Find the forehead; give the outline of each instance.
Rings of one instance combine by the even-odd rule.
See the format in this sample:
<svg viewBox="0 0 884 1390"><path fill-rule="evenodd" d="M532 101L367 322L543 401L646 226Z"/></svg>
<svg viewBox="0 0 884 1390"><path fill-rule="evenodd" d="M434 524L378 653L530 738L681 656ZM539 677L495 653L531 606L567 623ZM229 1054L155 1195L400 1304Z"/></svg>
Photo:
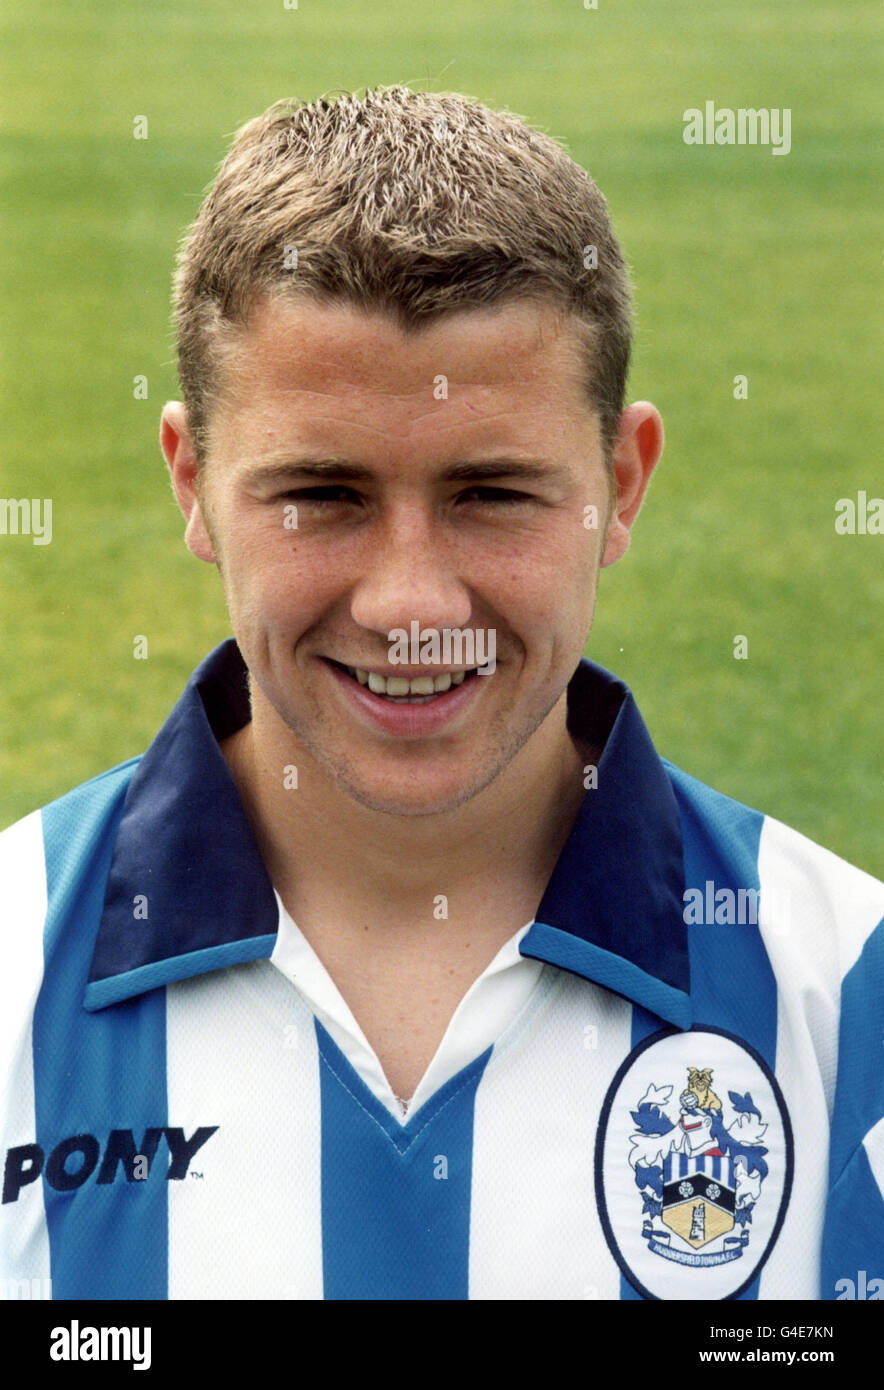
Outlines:
<svg viewBox="0 0 884 1390"><path fill-rule="evenodd" d="M319 432L338 426L370 433L380 427L390 438L424 434L433 417L439 429L544 434L570 416L582 431L597 420L585 389L586 368L574 322L550 302L514 299L494 306L450 312L408 332L391 314L338 301L319 303L280 294L257 302L246 327L231 343L223 357L221 415L234 414L239 428L246 423L272 435L282 426Z"/></svg>

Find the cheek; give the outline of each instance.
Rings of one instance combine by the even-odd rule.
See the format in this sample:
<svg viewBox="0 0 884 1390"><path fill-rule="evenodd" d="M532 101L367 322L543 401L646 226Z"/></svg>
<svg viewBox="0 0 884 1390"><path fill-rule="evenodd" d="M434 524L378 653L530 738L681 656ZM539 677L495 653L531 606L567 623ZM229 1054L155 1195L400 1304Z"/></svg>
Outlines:
<svg viewBox="0 0 884 1390"><path fill-rule="evenodd" d="M505 604L513 615L520 614L523 628L542 637L544 632L552 642L556 633L584 621L593 603L597 584L599 539L598 532L585 532L578 524L577 534L570 530L560 536L557 544L535 551L516 567L509 567L507 571Z"/></svg>
<svg viewBox="0 0 884 1390"><path fill-rule="evenodd" d="M282 628L295 632L303 631L334 603L341 593L335 567L317 557L313 548L301 547L295 539L278 531L254 533L240 526L227 533L223 555L222 576L231 617L267 628Z"/></svg>

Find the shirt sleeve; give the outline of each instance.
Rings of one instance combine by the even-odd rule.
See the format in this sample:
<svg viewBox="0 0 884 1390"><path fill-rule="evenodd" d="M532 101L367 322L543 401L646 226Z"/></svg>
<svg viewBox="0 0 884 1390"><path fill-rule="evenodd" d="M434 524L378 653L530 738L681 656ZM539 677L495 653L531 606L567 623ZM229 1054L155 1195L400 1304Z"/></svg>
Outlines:
<svg viewBox="0 0 884 1390"><path fill-rule="evenodd" d="M831 1134L829 1173L823 1239L820 1298L827 1300L849 1298L884 1299L884 918L867 939L857 961L845 975L842 987L838 1066Z"/></svg>

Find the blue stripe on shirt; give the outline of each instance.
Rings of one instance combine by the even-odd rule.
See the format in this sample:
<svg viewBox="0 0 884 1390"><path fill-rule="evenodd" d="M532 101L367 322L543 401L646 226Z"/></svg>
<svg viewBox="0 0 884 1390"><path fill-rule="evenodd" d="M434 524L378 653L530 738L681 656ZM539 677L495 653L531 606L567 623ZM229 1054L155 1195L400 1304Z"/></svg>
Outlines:
<svg viewBox="0 0 884 1390"><path fill-rule="evenodd" d="M777 995L776 980L757 923L719 925L707 922L688 926L692 998L696 1028L709 1024L748 1042L765 1060L773 1073L776 1067ZM732 800L667 764L680 806L685 867L685 887L701 890L705 901L707 881L713 883L715 892L728 888L736 896L740 890L760 892L758 861L763 815ZM758 1299L760 1273L739 1297L742 1302Z"/></svg>
<svg viewBox="0 0 884 1390"><path fill-rule="evenodd" d="M143 1148L146 1132L166 1126L165 992L161 990L93 1015L83 1009L83 997L111 854L131 770L129 764L72 792L42 811L48 899L44 946L46 972L34 1013L33 1038L37 1142L44 1151L43 1188L49 1238L53 1299L163 1299L167 1297L168 1217L166 1152L162 1146L144 1181L127 1181L124 1162L106 1165L104 1176L113 1180L97 1183L111 1130L132 1131L136 1152ZM55 1186L46 1179L51 1153L61 1141L82 1135L62 1171L57 1157L52 1169ZM57 1189L92 1164L97 1144L100 1155L83 1183L65 1190ZM131 931L150 931L150 924L132 917Z"/></svg>
<svg viewBox="0 0 884 1390"><path fill-rule="evenodd" d="M757 925L712 925L688 925L692 1010L697 1030L708 1024L731 1033L755 1047L774 1072L776 1062L777 991L775 977ZM707 880L713 882L715 891L722 889L759 891L758 855L763 816L703 785L666 762L680 806L686 889L698 888L705 901ZM651 1014L637 1006L633 1009L632 1042L633 1048L664 1025ZM627 1301L641 1298L621 1275L621 1299ZM758 1299L759 1275L740 1296L741 1301Z"/></svg>
<svg viewBox="0 0 884 1390"><path fill-rule="evenodd" d="M469 1296L469 1242L475 1095L492 1047L450 1080L403 1126L376 1099L317 1019L316 1032L320 1055L322 1145L321 1173L324 1299L332 1300L466 1300Z"/></svg>
<svg viewBox="0 0 884 1390"><path fill-rule="evenodd" d="M830 1181L834 1185L857 1146L884 1115L884 934L884 919L868 937L859 958L842 980L839 1055L831 1136Z"/></svg>

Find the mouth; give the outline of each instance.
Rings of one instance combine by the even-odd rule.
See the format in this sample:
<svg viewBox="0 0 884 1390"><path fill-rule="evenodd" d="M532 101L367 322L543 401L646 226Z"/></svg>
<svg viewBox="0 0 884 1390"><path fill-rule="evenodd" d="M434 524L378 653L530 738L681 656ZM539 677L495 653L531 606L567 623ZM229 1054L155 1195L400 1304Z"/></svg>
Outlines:
<svg viewBox="0 0 884 1390"><path fill-rule="evenodd" d="M326 657L328 663L381 700L395 705L415 705L435 703L477 675L477 668L460 671L444 673L434 676L427 673L416 677L386 676L359 668L345 665Z"/></svg>

